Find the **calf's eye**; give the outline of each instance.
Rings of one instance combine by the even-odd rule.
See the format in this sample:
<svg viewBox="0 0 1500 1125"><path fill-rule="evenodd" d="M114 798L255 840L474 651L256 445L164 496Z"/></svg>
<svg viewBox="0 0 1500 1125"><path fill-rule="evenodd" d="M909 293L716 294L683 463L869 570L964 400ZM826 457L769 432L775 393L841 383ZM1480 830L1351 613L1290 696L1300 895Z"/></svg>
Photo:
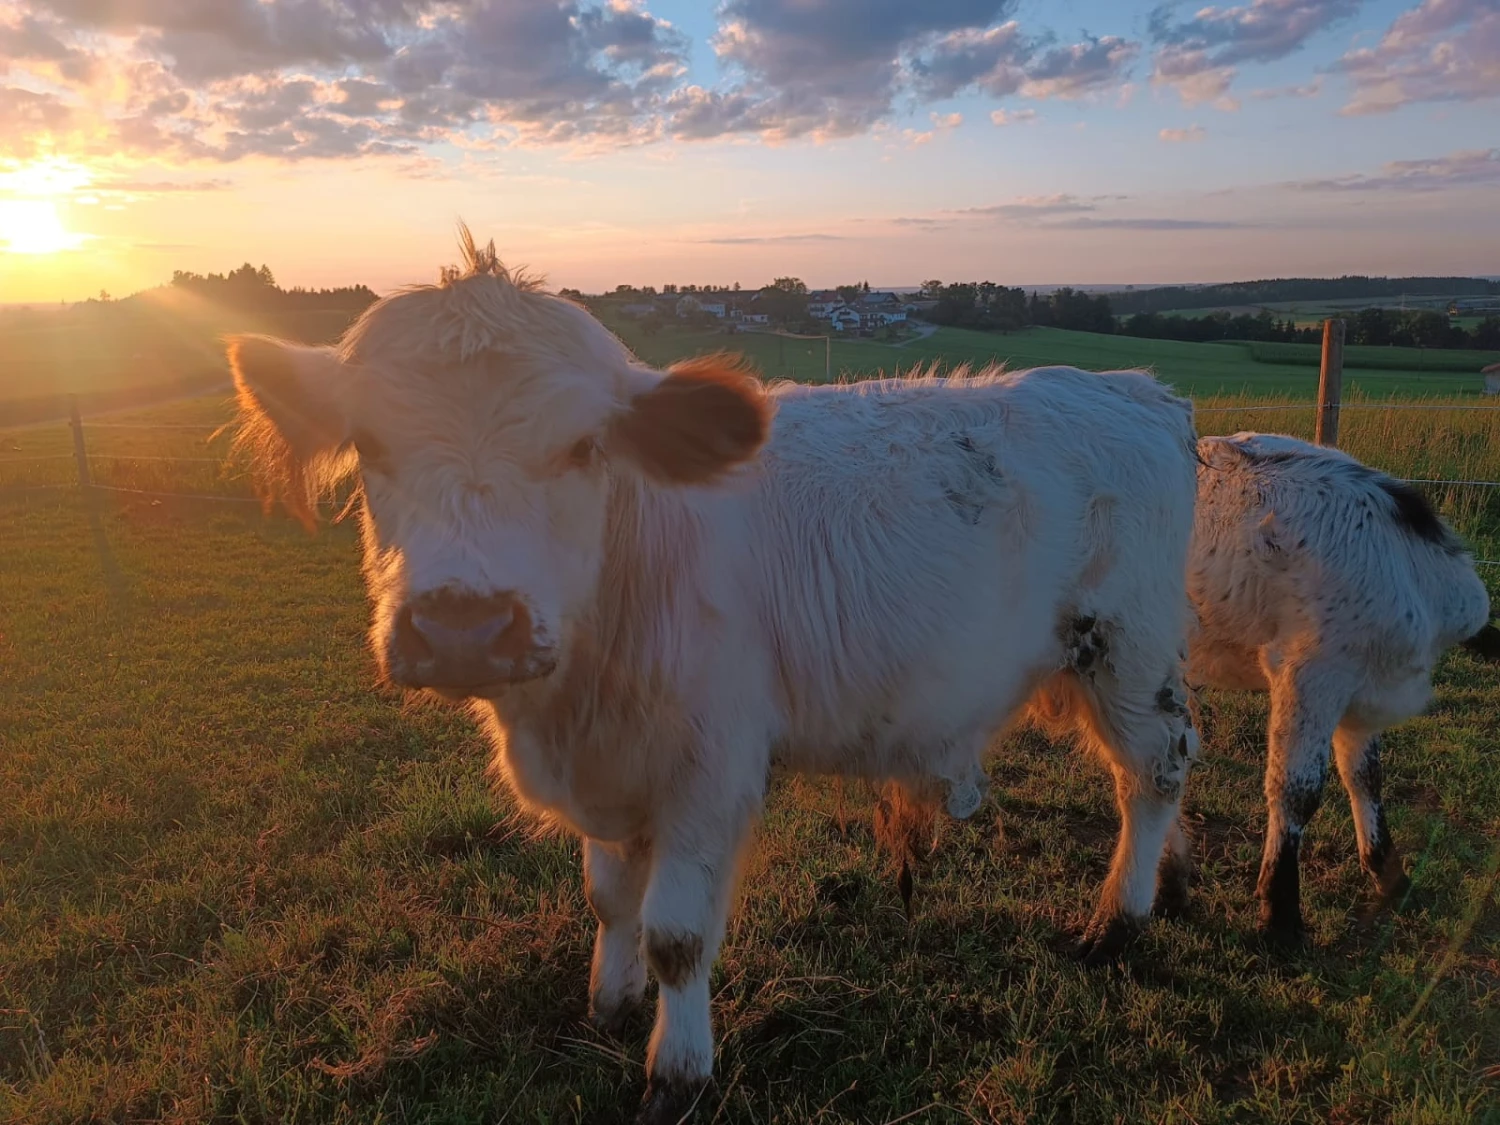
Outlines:
<svg viewBox="0 0 1500 1125"><path fill-rule="evenodd" d="M585 468L592 464L597 452L597 443L591 436L577 440L569 450L567 457L568 462L571 467L580 469Z"/></svg>
<svg viewBox="0 0 1500 1125"><path fill-rule="evenodd" d="M372 435L368 431L358 430L353 433L351 440L362 468L385 472L388 467L386 448Z"/></svg>

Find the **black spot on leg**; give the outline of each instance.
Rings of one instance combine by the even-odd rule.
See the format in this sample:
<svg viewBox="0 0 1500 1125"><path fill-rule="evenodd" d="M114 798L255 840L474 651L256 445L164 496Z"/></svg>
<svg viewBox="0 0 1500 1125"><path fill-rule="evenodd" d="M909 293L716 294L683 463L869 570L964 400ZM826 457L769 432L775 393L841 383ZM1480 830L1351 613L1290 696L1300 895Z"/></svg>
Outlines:
<svg viewBox="0 0 1500 1125"><path fill-rule="evenodd" d="M1288 782L1282 794L1282 801L1290 821L1299 831L1309 823L1320 807L1323 793L1323 778L1321 777L1315 782L1302 783Z"/></svg>
<svg viewBox="0 0 1500 1125"><path fill-rule="evenodd" d="M681 987L699 968L703 953L703 940L700 934L688 933L674 933L647 928L644 945L648 963L661 985L673 988Z"/></svg>
<svg viewBox="0 0 1500 1125"><path fill-rule="evenodd" d="M1098 627L1097 617L1091 613L1071 619L1060 631L1060 636L1065 648L1064 665L1082 674L1090 674L1097 664L1108 660L1108 642L1104 631Z"/></svg>
<svg viewBox="0 0 1500 1125"><path fill-rule="evenodd" d="M1383 771L1380 738L1370 739L1364 748L1354 773L1356 783L1375 805L1382 801Z"/></svg>
<svg viewBox="0 0 1500 1125"><path fill-rule="evenodd" d="M1160 689L1156 696L1156 707L1164 714L1179 717L1186 716L1187 710L1185 703L1179 699L1173 685L1167 684Z"/></svg>
<svg viewBox="0 0 1500 1125"><path fill-rule="evenodd" d="M1191 869L1189 859L1168 849L1159 863L1157 890L1152 910L1154 916L1170 919L1181 919L1188 913Z"/></svg>

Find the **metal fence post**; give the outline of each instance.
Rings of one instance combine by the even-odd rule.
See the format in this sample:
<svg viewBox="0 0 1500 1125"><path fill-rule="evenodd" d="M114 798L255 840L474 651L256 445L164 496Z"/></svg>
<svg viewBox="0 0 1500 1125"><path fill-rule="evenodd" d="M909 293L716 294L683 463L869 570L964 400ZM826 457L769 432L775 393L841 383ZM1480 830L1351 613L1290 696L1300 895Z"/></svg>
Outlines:
<svg viewBox="0 0 1500 1125"><path fill-rule="evenodd" d="M80 486L86 489L91 486L91 481L83 427L76 396L69 395L69 403L70 425L72 429L74 448Z"/></svg>

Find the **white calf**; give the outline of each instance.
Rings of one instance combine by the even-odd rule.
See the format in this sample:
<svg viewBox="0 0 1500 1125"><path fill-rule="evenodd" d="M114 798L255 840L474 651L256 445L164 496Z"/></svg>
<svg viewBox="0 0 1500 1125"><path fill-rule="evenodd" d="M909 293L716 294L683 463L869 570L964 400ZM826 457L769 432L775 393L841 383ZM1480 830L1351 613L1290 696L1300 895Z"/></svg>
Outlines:
<svg viewBox="0 0 1500 1125"><path fill-rule="evenodd" d="M648 967L660 983L644 1118L671 1121L712 1068L709 977L725 928L735 864L774 767L902 782L969 816L983 796L980 751L1046 677L1076 668L1078 697L1114 768L1123 823L1112 871L1087 934L1093 953L1108 953L1151 909L1157 869L1196 747L1180 679L1188 619L1184 582L1195 483L1191 407L1140 373L1093 375L1066 368L770 391L722 357L690 361L663 373L643 367L586 311L513 276L465 234L466 269L386 298L369 309L334 350L242 337L230 347L241 401L241 441L271 488L305 516L322 490L356 470L362 477L365 569L374 606L371 646L392 681L468 700L495 745L496 768L527 807L583 835L587 894L599 921L590 988L594 1017L608 1024L643 997Z"/></svg>
<svg viewBox="0 0 1500 1125"><path fill-rule="evenodd" d="M1386 898L1405 895L1407 879L1388 831L1381 796L1380 731L1419 713L1430 700L1433 665L1447 649L1467 639L1494 649L1487 592L1463 546L1415 490L1336 451L1283 436L1244 433L1201 439L1198 497L1188 587L1200 626L1191 644L1189 683L1222 688L1268 690L1272 696L1265 791L1270 813L1258 888L1262 926L1284 941L1302 932L1297 858L1302 833L1320 803L1331 747L1352 804L1361 862Z"/></svg>

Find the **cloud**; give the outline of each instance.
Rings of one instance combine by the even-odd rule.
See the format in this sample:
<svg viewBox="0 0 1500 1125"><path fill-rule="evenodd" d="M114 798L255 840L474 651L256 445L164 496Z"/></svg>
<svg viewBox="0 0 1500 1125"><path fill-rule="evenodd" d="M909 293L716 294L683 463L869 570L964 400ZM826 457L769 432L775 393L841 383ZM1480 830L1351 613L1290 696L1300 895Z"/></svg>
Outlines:
<svg viewBox="0 0 1500 1125"><path fill-rule="evenodd" d="M1051 229L1086 230L1180 231L1248 229L1257 225L1248 223L1224 220L1190 220L1167 218L1103 218L1081 217L1045 224Z"/></svg>
<svg viewBox="0 0 1500 1125"><path fill-rule="evenodd" d="M861 134L888 118L899 104L925 105L972 92L991 97L1078 98L1119 85L1140 47L1117 37L1086 37L1078 44L1056 46L1049 35L1028 36L1010 16L1018 0L729 0L720 9L721 24L712 46L732 82L717 91L694 86L675 92L667 101L667 132L685 140L732 134L757 134L776 141L805 136L829 138Z"/></svg>
<svg viewBox="0 0 1500 1125"><path fill-rule="evenodd" d="M843 236L823 233L805 233L758 236L731 236L693 240L702 244L725 245L741 245L787 243L805 243L843 241Z"/></svg>
<svg viewBox="0 0 1500 1125"><path fill-rule="evenodd" d="M1114 36L1088 38L1085 42L1051 49L1042 54L1029 69L1020 91L1026 96L1039 99L1055 98L1073 100L1094 92L1117 87L1140 52L1140 45Z"/></svg>
<svg viewBox="0 0 1500 1125"><path fill-rule="evenodd" d="M990 120L997 126L1003 127L1015 124L1030 123L1038 120L1038 114L1036 110L1027 108L1009 111L1002 109L993 110L990 114Z"/></svg>
<svg viewBox="0 0 1500 1125"><path fill-rule="evenodd" d="M1415 102L1484 100L1500 96L1500 4L1494 0L1426 0L1397 17L1376 46L1348 52L1335 67L1353 83L1353 95L1341 112L1347 115L1384 113Z"/></svg>
<svg viewBox="0 0 1500 1125"><path fill-rule="evenodd" d="M989 217L1006 219L1031 218L1049 215L1093 211L1097 209L1097 201L1106 197L1082 198L1066 193L1049 195L1022 197L1003 203L986 206L953 210L949 214L971 217Z"/></svg>
<svg viewBox="0 0 1500 1125"><path fill-rule="evenodd" d="M1251 90L1247 95L1250 99L1259 101L1270 100L1286 97L1302 99L1314 97L1320 94L1323 88L1323 76L1318 76L1306 84Z"/></svg>
<svg viewBox="0 0 1500 1125"><path fill-rule="evenodd" d="M1020 0L721 0L711 44L723 77L712 86L688 81L689 39L639 0L12 0L13 15L0 16L0 71L8 84L0 98L0 153L64 147L81 155L229 162L257 156L285 161L390 156L408 160L439 143L467 149L559 144L575 149L745 136L774 142L862 135L957 95L1079 100L1121 87L1142 46L1118 36L1088 35L1067 43L1046 30L1028 34L1012 17ZM947 125L898 133L909 144L923 144ZM1034 119L1034 111L1016 110L996 121Z"/></svg>
<svg viewBox="0 0 1500 1125"><path fill-rule="evenodd" d="M226 190L233 186L232 181L224 179L211 179L182 182L166 181L149 181L123 179L94 182L89 185L89 190L96 194L112 193L136 195L147 195L208 192Z"/></svg>
<svg viewBox="0 0 1500 1125"><path fill-rule="evenodd" d="M1243 62L1269 63L1295 53L1312 37L1358 12L1364 0L1252 0L1247 4L1231 7L1203 6L1181 21L1175 15L1178 4L1164 3L1153 9L1148 20L1150 38L1158 45L1151 82L1156 85L1175 89L1187 105L1213 102L1228 110L1238 106L1227 94Z"/></svg>
<svg viewBox="0 0 1500 1125"><path fill-rule="evenodd" d="M1202 126L1194 124L1185 128L1163 128L1159 133L1159 139L1164 142L1171 143L1192 143L1201 141L1206 137L1206 131Z"/></svg>
<svg viewBox="0 0 1500 1125"><path fill-rule="evenodd" d="M1500 147L1484 150L1461 150L1442 157L1426 160L1390 162L1384 165L1380 173L1374 175L1356 174L1328 179L1297 181L1283 185L1294 190L1314 192L1430 192L1463 187L1500 187Z"/></svg>
<svg viewBox="0 0 1500 1125"><path fill-rule="evenodd" d="M94 153L230 161L255 154L290 159L415 153L418 147L475 131L498 135L510 143L626 143L659 135L659 104L684 74L688 40L670 24L625 0L164 0L25 0L34 12L0 24L0 56L9 62L13 83L18 70L41 83L69 113L39 121L38 148L71 125L70 147ZM36 120L46 105L10 94L0 126L23 110ZM12 149L17 128L5 128Z"/></svg>

